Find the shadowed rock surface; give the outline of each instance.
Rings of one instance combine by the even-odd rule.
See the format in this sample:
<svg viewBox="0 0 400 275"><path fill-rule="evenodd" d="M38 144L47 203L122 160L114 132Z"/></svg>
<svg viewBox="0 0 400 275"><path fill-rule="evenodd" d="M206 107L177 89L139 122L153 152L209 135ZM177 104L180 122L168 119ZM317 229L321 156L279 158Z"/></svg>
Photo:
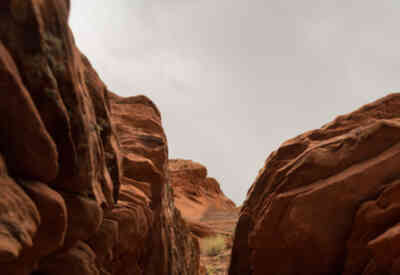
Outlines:
<svg viewBox="0 0 400 275"><path fill-rule="evenodd" d="M175 207L171 187L167 177L168 159L168 152L167 141L161 123L160 113L154 103L144 96L138 96L127 98L122 98L110 93L112 105L113 118L121 145L122 163L124 175L121 179L121 186L120 199L112 214L123 226L120 231L120 239L118 261L114 263L115 274L126 274L126 270L135 270L136 274L197 274L199 270L199 248L197 240L192 237L188 227Z"/></svg>
<svg viewBox="0 0 400 275"><path fill-rule="evenodd" d="M197 274L199 270L199 258L198 245L174 205L167 175L168 150L159 112L151 101L142 96L123 99L110 94L88 61L75 46L73 36L67 24L70 4L68 0L4 0L0 5L0 273L10 275L51 275L60 274L89 275L168 274ZM108 97L112 97L112 108Z"/></svg>
<svg viewBox="0 0 400 275"><path fill-rule="evenodd" d="M0 118L1 197L0 202L0 268L4 274L30 274L34 269L41 274L51 274L51 262L62 255L72 256L99 229L105 212L112 208L119 194L119 167L115 138L110 121L106 89L86 60L75 46L71 32L67 24L69 9L67 1L2 1L0 8ZM93 260L89 256L88 261L76 262L82 270ZM85 246L85 256L93 253L89 247ZM95 126L105 124L101 130Z"/></svg>
<svg viewBox="0 0 400 275"><path fill-rule="evenodd" d="M341 116L319 129L305 133L282 144L280 148L270 155L251 188L241 211L241 215L236 229L229 275L250 274L256 275L267 274L361 274L365 275L396 274L400 272L399 234L400 210L399 204L400 176L400 94L392 94L376 102L369 104L350 114Z"/></svg>

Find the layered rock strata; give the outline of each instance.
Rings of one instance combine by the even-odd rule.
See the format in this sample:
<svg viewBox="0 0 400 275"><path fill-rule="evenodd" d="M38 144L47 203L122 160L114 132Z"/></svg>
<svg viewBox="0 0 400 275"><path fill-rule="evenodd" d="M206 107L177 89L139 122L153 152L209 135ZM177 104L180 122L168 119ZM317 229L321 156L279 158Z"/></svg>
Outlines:
<svg viewBox="0 0 400 275"><path fill-rule="evenodd" d="M219 184L216 179L208 176L207 168L202 164L189 160L177 159L173 159L169 161L168 170L171 184L173 188L174 192L175 203L177 207L188 220L200 219L208 211L228 210L233 209L237 206L228 198L225 195L222 191Z"/></svg>

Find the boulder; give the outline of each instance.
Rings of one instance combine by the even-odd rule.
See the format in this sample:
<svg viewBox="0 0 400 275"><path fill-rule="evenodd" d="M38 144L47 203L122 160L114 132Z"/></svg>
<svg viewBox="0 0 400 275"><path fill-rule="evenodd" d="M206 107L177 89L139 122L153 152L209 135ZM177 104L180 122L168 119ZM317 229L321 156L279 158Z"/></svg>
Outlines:
<svg viewBox="0 0 400 275"><path fill-rule="evenodd" d="M397 229L396 225L400 220L400 213L398 207L398 188L400 152L400 94L393 94L361 108L350 114L341 116L319 129L307 132L287 141L269 156L250 190L242 209L235 236L229 275L244 274L322 274L395 274L393 270L397 270L398 256L396 243Z"/></svg>

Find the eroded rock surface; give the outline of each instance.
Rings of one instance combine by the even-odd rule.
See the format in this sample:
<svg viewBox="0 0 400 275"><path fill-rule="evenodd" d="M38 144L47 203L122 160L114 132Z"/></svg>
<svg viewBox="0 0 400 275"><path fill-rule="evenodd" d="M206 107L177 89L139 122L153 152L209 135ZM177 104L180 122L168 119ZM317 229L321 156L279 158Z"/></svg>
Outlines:
<svg viewBox="0 0 400 275"><path fill-rule="evenodd" d="M319 129L305 133L282 144L280 148L270 155L251 188L243 207L236 231L229 275L254 274L361 274L365 275L398 274L400 258L398 225L400 221L399 201L400 157L400 94L392 94L376 102L369 104L350 114L341 116Z"/></svg>
<svg viewBox="0 0 400 275"><path fill-rule="evenodd" d="M237 222L239 210L231 200L226 197L222 191L218 182L214 178L208 177L208 172L206 167L199 163L189 160L177 159L169 160L169 174L170 180L173 190L176 206L182 214L192 233L199 239L201 251L200 261L204 270L208 271L208 274L226 274L229 264L232 236Z"/></svg>
<svg viewBox="0 0 400 275"><path fill-rule="evenodd" d="M224 195L218 182L213 178L208 176L207 168L201 164L190 160L174 159L169 161L169 176L174 192L175 203L177 207L182 213L187 220L191 221L200 219L208 212L233 209L236 207L234 203Z"/></svg>
<svg viewBox="0 0 400 275"><path fill-rule="evenodd" d="M136 274L199 274L199 251L198 242L192 237L188 227L175 207L170 184L167 174L168 156L167 140L162 127L160 113L154 103L144 96L139 96L124 98L111 94L113 118L121 145L122 164L124 175L121 179L121 185L120 200L109 217L119 222L119 240L117 256L114 265L115 274L126 274L130 270L134 270Z"/></svg>
<svg viewBox="0 0 400 275"><path fill-rule="evenodd" d="M166 139L161 124L160 114L152 102L143 96L122 99L110 94L86 58L77 48L67 23L70 5L70 0L6 0L0 2L0 273L10 275L47 275L64 274L87 275L168 274L197 274L199 269L198 245L174 205L166 171L168 156Z"/></svg>
<svg viewBox="0 0 400 275"><path fill-rule="evenodd" d="M118 173L111 176L110 171L115 167L118 171L117 151L110 145L115 138L112 130L105 86L98 78L88 62L75 46L72 35L67 23L69 11L69 2L50 0L44 1L2 1L0 8L0 118L1 200L0 228L1 234L0 249L1 253L0 268L4 274L30 274L34 271L41 273L43 267L48 265L52 255L62 250L67 254L80 242L84 242L98 230L103 218L103 212L112 208L119 192L119 182ZM101 123L105 125L101 131L95 127Z"/></svg>

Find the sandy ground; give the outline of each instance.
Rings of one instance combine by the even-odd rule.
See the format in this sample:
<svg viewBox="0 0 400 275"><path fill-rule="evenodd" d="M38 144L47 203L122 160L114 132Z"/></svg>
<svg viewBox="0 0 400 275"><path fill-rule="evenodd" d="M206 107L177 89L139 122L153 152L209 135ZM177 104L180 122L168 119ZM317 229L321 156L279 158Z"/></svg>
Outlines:
<svg viewBox="0 0 400 275"><path fill-rule="evenodd" d="M201 263L207 271L207 275L223 275L227 274L229 266L230 261L232 240L239 213L239 208L228 210L216 210L210 209L204 213L203 217L200 220L201 223L207 225L215 232L219 235L225 237L225 247L219 251L217 255L207 255L203 250L201 257ZM205 239L200 239L200 245L203 249L205 243Z"/></svg>

